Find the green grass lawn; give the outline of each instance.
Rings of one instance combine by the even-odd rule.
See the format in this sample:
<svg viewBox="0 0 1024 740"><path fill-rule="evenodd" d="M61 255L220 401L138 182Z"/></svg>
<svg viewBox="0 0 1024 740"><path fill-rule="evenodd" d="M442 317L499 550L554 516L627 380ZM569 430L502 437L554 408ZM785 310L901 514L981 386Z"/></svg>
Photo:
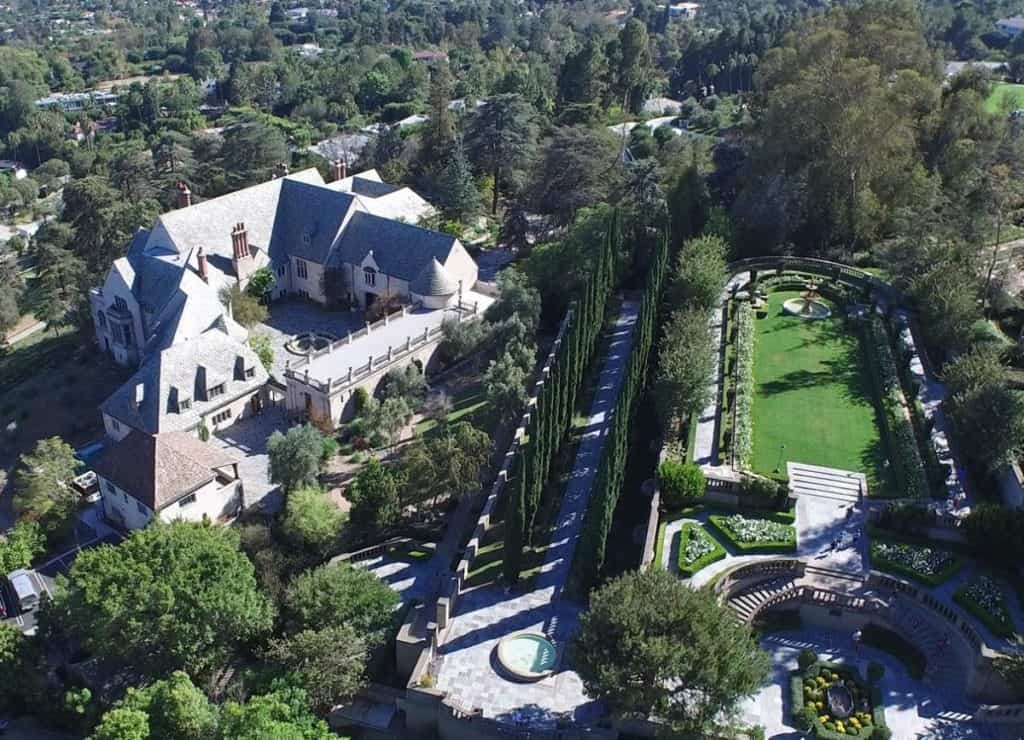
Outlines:
<svg viewBox="0 0 1024 740"><path fill-rule="evenodd" d="M446 418L449 424L455 423L459 421L468 421L478 428L490 432L497 421L494 411L486 397L484 390L479 384L473 384L462 389L452 400L452 407ZM429 432L437 427L437 421L433 419L425 419L416 424L415 433L419 436Z"/></svg>
<svg viewBox="0 0 1024 740"><path fill-rule="evenodd" d="M790 461L864 472L876 491L880 480L879 470L885 451L873 401L870 377L864 364L858 338L846 330L839 318L813 321L782 314L782 302L799 296L799 292L770 293L768 317L756 320L755 361L754 365L753 442L752 468L757 473L770 474L779 463L781 446L781 470Z"/></svg>
<svg viewBox="0 0 1024 740"><path fill-rule="evenodd" d="M992 86L992 90L984 105L986 112L993 113L1009 112L1017 109L1024 108L1024 85L1007 83L997 83Z"/></svg>

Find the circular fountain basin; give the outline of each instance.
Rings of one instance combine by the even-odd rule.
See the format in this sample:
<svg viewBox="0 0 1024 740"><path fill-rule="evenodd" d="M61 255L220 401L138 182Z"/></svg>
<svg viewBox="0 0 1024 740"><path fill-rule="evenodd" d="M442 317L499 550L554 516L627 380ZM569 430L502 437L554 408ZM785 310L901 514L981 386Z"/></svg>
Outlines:
<svg viewBox="0 0 1024 740"><path fill-rule="evenodd" d="M844 719L852 714L854 709L852 692L844 685L839 682L828 687L826 694L827 702L830 715L838 719Z"/></svg>
<svg viewBox="0 0 1024 740"><path fill-rule="evenodd" d="M793 298L783 302L783 311L787 314L807 319L825 319L831 317L831 311L828 306L822 302L814 300L808 300L804 298Z"/></svg>
<svg viewBox="0 0 1024 740"><path fill-rule="evenodd" d="M324 332L318 332L318 333L298 335L285 344L285 348L288 352L299 355L304 355L311 352L315 352L326 348L337 338L332 335Z"/></svg>
<svg viewBox="0 0 1024 740"><path fill-rule="evenodd" d="M533 681L539 680L551 674L558 663L558 651L554 644L541 632L521 632L503 638L499 643L497 649L497 658L502 667L512 675L520 680Z"/></svg>

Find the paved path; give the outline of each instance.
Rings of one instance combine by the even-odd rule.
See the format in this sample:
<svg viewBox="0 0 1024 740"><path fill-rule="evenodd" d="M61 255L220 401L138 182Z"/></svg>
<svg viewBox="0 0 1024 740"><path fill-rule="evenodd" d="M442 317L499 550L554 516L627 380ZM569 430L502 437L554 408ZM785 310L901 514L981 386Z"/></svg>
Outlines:
<svg viewBox="0 0 1024 740"><path fill-rule="evenodd" d="M867 574L867 539L865 535L866 512L862 502L862 492L868 491L864 474L855 472L799 463L788 462L787 471L791 490L796 496L797 555L812 565L862 576Z"/></svg>
<svg viewBox="0 0 1024 740"><path fill-rule="evenodd" d="M744 272L734 275L722 290L720 306L713 312L710 324L713 345L719 349L714 358L712 375L709 381L711 388L710 400L699 416L694 442L693 461L702 466L713 466L718 464L718 430L717 413L720 403L725 342L723 335L723 327L725 308L735 286L744 284L749 279L749 273Z"/></svg>
<svg viewBox="0 0 1024 740"><path fill-rule="evenodd" d="M499 674L493 654L498 640L509 634L526 629L545 631L559 647L564 647L574 633L581 607L560 597L567 578L631 348L639 304L629 301L622 305L601 370L598 387L591 408L587 429L578 447L574 469L564 495L545 560L532 591L517 594L495 586L477 589L461 595L444 643L438 650L439 659L435 671L438 689L449 693L449 700L465 709L481 708L485 716L521 725L552 727L559 716L568 716L581 723L591 723L603 715L603 709L586 695L580 677L563 663L555 674L535 683L513 683Z"/></svg>

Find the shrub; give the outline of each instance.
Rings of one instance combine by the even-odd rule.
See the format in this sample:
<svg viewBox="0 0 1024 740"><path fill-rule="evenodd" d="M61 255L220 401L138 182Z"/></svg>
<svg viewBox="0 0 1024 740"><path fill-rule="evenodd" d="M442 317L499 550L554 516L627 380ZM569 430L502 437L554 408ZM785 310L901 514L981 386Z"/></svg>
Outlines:
<svg viewBox="0 0 1024 740"><path fill-rule="evenodd" d="M868 680L872 683L876 683L881 680L885 672L885 667L881 664L875 661L871 661L868 666L867 673Z"/></svg>
<svg viewBox="0 0 1024 740"><path fill-rule="evenodd" d="M691 463L683 463L671 460L667 460L658 467L658 477L663 503L670 511L680 509L700 498L704 495L707 484L705 476L698 465Z"/></svg>
<svg viewBox="0 0 1024 740"><path fill-rule="evenodd" d="M784 508L788 495L788 488L783 484L770 478L754 475L743 475L740 484L741 494L745 497L762 501L766 504L778 508Z"/></svg>
<svg viewBox="0 0 1024 740"><path fill-rule="evenodd" d="M365 409L368 403L370 397L368 392L365 388L360 386L353 393L353 407L355 415L360 415Z"/></svg>
<svg viewBox="0 0 1024 740"><path fill-rule="evenodd" d="M876 724L873 729L870 740L890 740L892 733L886 726L880 726Z"/></svg>
<svg viewBox="0 0 1024 740"><path fill-rule="evenodd" d="M804 649L800 651L798 658L798 665L801 671L804 672L818 661L818 657L816 652L810 649Z"/></svg>
<svg viewBox="0 0 1024 740"><path fill-rule="evenodd" d="M736 314L736 352L737 362L735 390L735 427L733 431L733 446L737 466L742 469L749 467L753 444L752 427L752 409L754 394L754 376L753 372L755 332L753 310L749 303L742 303L738 307Z"/></svg>

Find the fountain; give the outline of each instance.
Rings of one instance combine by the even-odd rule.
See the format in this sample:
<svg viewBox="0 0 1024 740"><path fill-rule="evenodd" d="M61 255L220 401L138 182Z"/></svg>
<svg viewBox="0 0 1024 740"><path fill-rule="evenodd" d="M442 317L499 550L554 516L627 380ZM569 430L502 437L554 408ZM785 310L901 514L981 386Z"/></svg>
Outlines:
<svg viewBox="0 0 1024 740"><path fill-rule="evenodd" d="M844 719L848 717L853 713L854 707L854 702L852 693L848 687L844 685L841 681L837 681L829 686L826 692L828 711L831 716L837 719Z"/></svg>
<svg viewBox="0 0 1024 740"><path fill-rule="evenodd" d="M800 298L795 298L784 301L783 310L788 314L806 319L824 319L830 317L831 311L821 298L819 291L819 285L812 279L805 284L806 291L802 293Z"/></svg>

